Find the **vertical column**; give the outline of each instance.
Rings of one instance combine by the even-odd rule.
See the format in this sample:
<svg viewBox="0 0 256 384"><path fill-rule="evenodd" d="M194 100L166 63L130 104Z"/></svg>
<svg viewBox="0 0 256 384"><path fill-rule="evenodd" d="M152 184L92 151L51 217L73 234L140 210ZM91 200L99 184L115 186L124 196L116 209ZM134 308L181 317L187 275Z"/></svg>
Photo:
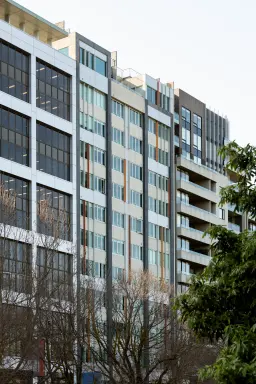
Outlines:
<svg viewBox="0 0 256 384"><path fill-rule="evenodd" d="M107 260L106 267L107 275L106 273L107 313L107 338L108 348L111 353L112 348L112 307L113 303L112 290L112 139L111 130L112 132L111 113L112 109L111 106L112 102L111 91L111 56L109 53L108 58L108 86L107 105L106 134L106 256ZM108 355L109 363L110 367L112 367L111 354L110 352Z"/></svg>
<svg viewBox="0 0 256 384"><path fill-rule="evenodd" d="M145 109L143 131L143 270L147 272L149 268L148 251L148 102L145 98ZM148 300L144 300L144 326L146 330L148 330L149 316L149 304ZM145 343L144 358L144 365L147 370L149 366L149 339L147 334L147 339ZM149 382L149 379L146 381Z"/></svg>
<svg viewBox="0 0 256 384"><path fill-rule="evenodd" d="M31 74L30 94L31 108L32 112L30 124L31 133L30 150L30 164L32 171L32 175L30 195L31 199L31 212L30 216L32 233L37 233L37 191L36 193L37 188L36 177L37 179L36 172L37 162L36 130L36 57L32 55L31 56L30 68ZM34 269L36 266L37 248L35 242L33 242L32 251L33 256L33 260L32 264Z"/></svg>
<svg viewBox="0 0 256 384"><path fill-rule="evenodd" d="M171 122L170 139L169 143L170 145L169 149L170 157L169 176L170 184L170 194L169 198L170 204L170 214L169 218L170 238L170 284L174 286L175 290L176 278L176 166L175 161L174 140L173 117L171 113Z"/></svg>

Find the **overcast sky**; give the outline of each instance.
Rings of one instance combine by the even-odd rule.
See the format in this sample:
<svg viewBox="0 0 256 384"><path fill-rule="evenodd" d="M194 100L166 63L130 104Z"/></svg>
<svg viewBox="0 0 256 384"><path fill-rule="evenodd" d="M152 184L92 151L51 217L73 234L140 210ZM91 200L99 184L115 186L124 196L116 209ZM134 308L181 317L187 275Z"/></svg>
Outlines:
<svg viewBox="0 0 256 384"><path fill-rule="evenodd" d="M111 51L118 51L118 68L132 68L141 73L147 73L156 78L160 78L162 82L175 81L175 87L183 89L192 95L205 102L208 106L229 118L231 130L231 139L236 139L239 144L256 144L256 121L250 117L255 108L256 72L256 50L255 46L256 34L256 0L91 0L46 0L42 1L32 0L16 0L21 4L41 16L54 23L62 20L66 20L66 27L78 32L107 49Z"/></svg>

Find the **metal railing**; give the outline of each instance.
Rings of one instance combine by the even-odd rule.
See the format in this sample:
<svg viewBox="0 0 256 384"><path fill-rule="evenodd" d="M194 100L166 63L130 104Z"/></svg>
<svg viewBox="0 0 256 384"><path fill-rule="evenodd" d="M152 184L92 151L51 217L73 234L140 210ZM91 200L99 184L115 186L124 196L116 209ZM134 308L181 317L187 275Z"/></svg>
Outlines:
<svg viewBox="0 0 256 384"><path fill-rule="evenodd" d="M229 222L228 223L228 229L229 229L235 232L236 233L240 233L241 231L241 229L239 225Z"/></svg>

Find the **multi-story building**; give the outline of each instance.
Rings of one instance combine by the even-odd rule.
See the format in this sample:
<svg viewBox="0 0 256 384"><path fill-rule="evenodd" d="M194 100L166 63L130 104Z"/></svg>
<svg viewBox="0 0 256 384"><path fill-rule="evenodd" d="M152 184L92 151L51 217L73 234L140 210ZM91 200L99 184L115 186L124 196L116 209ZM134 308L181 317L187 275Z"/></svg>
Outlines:
<svg viewBox="0 0 256 384"><path fill-rule="evenodd" d="M11 0L1 0L0 5L0 39L1 66L0 97L1 126L0 171L1 181L9 188L14 188L20 197L16 205L18 227L49 235L40 219L40 209L46 199L52 208L64 208L71 224L70 231L65 232L65 242L60 250L59 257L67 258L66 269L76 273L78 285L84 275L91 274L99 278L106 279L109 290L113 279L136 270L150 270L161 280L172 284L179 293L187 289L191 274L199 272L210 262L209 237L202 234L211 225L226 225L237 231L247 226L247 221L230 207L218 208L219 189L229 183L228 178L223 169L223 162L218 155L218 150L229 138L229 123L227 119L208 109L205 104L180 89L174 89L174 83L164 84L150 76L140 74L131 69L121 70L117 65L117 52L112 53L77 33L66 32L64 23L53 24L43 19ZM33 245L33 265L37 264L37 247ZM108 297L108 318L111 319L111 301ZM74 255L72 244L77 246L77 261ZM249 228L255 230L256 223L249 221ZM229 179L235 182L235 175L230 175ZM30 217L24 224L23 217Z"/></svg>

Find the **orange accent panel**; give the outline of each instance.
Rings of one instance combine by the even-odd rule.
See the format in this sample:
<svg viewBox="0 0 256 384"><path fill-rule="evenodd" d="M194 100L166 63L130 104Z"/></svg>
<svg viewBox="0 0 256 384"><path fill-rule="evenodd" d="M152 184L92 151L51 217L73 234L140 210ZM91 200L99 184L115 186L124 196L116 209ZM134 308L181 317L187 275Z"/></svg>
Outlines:
<svg viewBox="0 0 256 384"><path fill-rule="evenodd" d="M126 192L127 185L126 184L126 174L127 162L125 158L124 160L124 202L126 202L127 195Z"/></svg>
<svg viewBox="0 0 256 384"><path fill-rule="evenodd" d="M159 140L159 124L160 123L156 122L156 161L158 161L158 156Z"/></svg>
<svg viewBox="0 0 256 384"><path fill-rule="evenodd" d="M87 188L90 188L90 146L87 142L86 146L87 144Z"/></svg>

